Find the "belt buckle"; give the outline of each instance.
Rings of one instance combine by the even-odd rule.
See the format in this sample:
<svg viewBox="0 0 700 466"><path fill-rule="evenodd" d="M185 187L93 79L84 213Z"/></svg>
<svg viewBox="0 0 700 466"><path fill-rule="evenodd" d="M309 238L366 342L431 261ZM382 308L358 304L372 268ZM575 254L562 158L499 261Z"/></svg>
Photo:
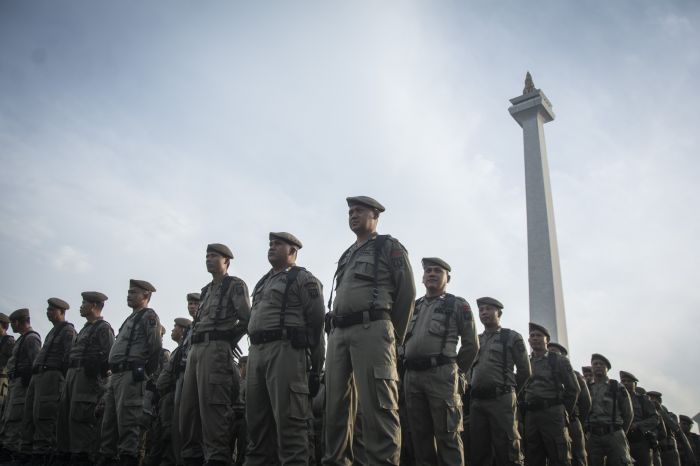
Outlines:
<svg viewBox="0 0 700 466"><path fill-rule="evenodd" d="M369 311L363 311L362 316L362 320L363 328L367 329L368 328L370 327L370 315Z"/></svg>

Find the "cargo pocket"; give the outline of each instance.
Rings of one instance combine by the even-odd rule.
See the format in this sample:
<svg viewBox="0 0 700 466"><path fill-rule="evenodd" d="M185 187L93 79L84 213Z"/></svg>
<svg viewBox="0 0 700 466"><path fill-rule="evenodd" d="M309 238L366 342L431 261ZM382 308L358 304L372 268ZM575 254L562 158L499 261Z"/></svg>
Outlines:
<svg viewBox="0 0 700 466"><path fill-rule="evenodd" d="M22 419L24 411L25 401L24 396L19 399L13 399L10 408L10 413L9 411L8 421L18 421Z"/></svg>
<svg viewBox="0 0 700 466"><path fill-rule="evenodd" d="M503 360L503 348L501 342L494 342L489 350L489 360L495 363L502 364Z"/></svg>
<svg viewBox="0 0 700 466"><path fill-rule="evenodd" d="M143 400L142 396L134 399L125 400L123 404L123 411L124 425L130 425L137 424L140 420L144 413Z"/></svg>
<svg viewBox="0 0 700 466"><path fill-rule="evenodd" d="M210 374L208 380L209 390L208 399L208 403L212 405L227 405L231 403L231 393L232 375L224 374Z"/></svg>
<svg viewBox="0 0 700 466"><path fill-rule="evenodd" d="M307 384L303 383L290 384L289 415L289 417L293 419L307 420L310 416L309 397L310 393Z"/></svg>
<svg viewBox="0 0 700 466"><path fill-rule="evenodd" d="M97 403L97 397L93 395L74 395L71 408L71 418L78 422L87 422L91 421L95 422L96 419L94 415L94 411Z"/></svg>
<svg viewBox="0 0 700 466"><path fill-rule="evenodd" d="M398 391L397 387L398 375L394 366L375 366L374 371L375 385L379 408L389 410L398 410Z"/></svg>
<svg viewBox="0 0 700 466"><path fill-rule="evenodd" d="M38 407L36 415L37 419L54 419L57 417L58 407L58 398L56 395L40 396L38 402Z"/></svg>
<svg viewBox="0 0 700 466"><path fill-rule="evenodd" d="M460 396L453 399L449 399L445 400L446 406L446 432L459 432L463 431L462 416L462 410L461 412L462 405Z"/></svg>

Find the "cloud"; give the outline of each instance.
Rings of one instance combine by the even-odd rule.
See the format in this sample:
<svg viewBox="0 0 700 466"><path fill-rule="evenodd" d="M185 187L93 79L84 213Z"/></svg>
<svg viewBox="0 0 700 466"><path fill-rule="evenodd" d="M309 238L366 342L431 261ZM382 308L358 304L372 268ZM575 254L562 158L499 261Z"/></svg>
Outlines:
<svg viewBox="0 0 700 466"><path fill-rule="evenodd" d="M68 245L63 245L56 253L52 255L51 262L53 266L57 271L64 272L71 272L84 274L92 270L92 266L90 263L86 254Z"/></svg>

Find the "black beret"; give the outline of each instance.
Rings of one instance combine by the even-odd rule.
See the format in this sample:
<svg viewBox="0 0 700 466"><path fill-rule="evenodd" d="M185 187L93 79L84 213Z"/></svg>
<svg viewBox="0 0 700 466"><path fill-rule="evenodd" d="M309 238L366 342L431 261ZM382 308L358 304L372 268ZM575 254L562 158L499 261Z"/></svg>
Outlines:
<svg viewBox="0 0 700 466"><path fill-rule="evenodd" d="M175 325L177 325L182 327L187 328L191 326L192 322L190 319L184 318L176 318L175 320L174 318Z"/></svg>
<svg viewBox="0 0 700 466"><path fill-rule="evenodd" d="M0 313L0 323L10 324L10 320L9 318L6 314L2 313Z"/></svg>
<svg viewBox="0 0 700 466"><path fill-rule="evenodd" d="M151 292L155 292L157 290L156 289L152 284L148 282L143 280L131 279L130 282L130 287L134 287L139 288L143 290Z"/></svg>
<svg viewBox="0 0 700 466"><path fill-rule="evenodd" d="M219 254L227 258L231 259L235 258L232 252L226 245L218 243L208 244L206 251L207 253L212 252Z"/></svg>
<svg viewBox="0 0 700 466"><path fill-rule="evenodd" d="M568 354L568 350L562 345L558 343L554 342L549 342L547 345L548 349L551 347L557 348L559 350L562 355L567 356Z"/></svg>
<svg viewBox="0 0 700 466"><path fill-rule="evenodd" d="M451 272L451 268L449 264L443 260L439 258L435 257L428 257L422 259L422 264L424 269L427 265L436 265L444 269L449 272Z"/></svg>
<svg viewBox="0 0 700 466"><path fill-rule="evenodd" d="M477 299L477 307L481 305L489 305L502 309L504 308L503 304L499 301L493 298L489 297L483 297Z"/></svg>
<svg viewBox="0 0 700 466"><path fill-rule="evenodd" d="M201 296L200 293L188 293L186 298L188 302L191 301L199 302L201 300Z"/></svg>
<svg viewBox="0 0 700 466"><path fill-rule="evenodd" d="M603 362L604 362L609 371L611 368L611 364L609 360L604 356L602 354L594 353L591 357L591 361L595 360L599 360Z"/></svg>
<svg viewBox="0 0 700 466"><path fill-rule="evenodd" d="M582 373L591 373L592 371L592 367L590 366L582 366Z"/></svg>
<svg viewBox="0 0 700 466"><path fill-rule="evenodd" d="M106 295L100 292L94 291L87 291L81 293L82 298L86 301L93 303L102 303L109 299Z"/></svg>
<svg viewBox="0 0 700 466"><path fill-rule="evenodd" d="M373 198L366 196L356 196L352 197L347 197L346 200L349 207L356 205L361 205L375 209L381 212L385 212L385 207Z"/></svg>
<svg viewBox="0 0 700 466"><path fill-rule="evenodd" d="M16 310L10 314L9 319L9 321L29 318L30 313L29 309L25 308L21 308Z"/></svg>
<svg viewBox="0 0 700 466"><path fill-rule="evenodd" d="M303 247L303 246L300 240L290 233L284 232L269 232L269 240L276 239L287 243L300 249Z"/></svg>
<svg viewBox="0 0 700 466"><path fill-rule="evenodd" d="M690 424L691 426L695 423L694 422L689 416L681 414L680 416L679 414L679 419L681 422L685 422Z"/></svg>
<svg viewBox="0 0 700 466"><path fill-rule="evenodd" d="M655 397L662 398L662 393L657 391L647 391L647 395L651 397Z"/></svg>
<svg viewBox="0 0 700 466"><path fill-rule="evenodd" d="M639 381L638 378L631 373L626 371L619 371L619 375L621 380L624 379L630 379L634 381L634 382L638 382Z"/></svg>
<svg viewBox="0 0 700 466"><path fill-rule="evenodd" d="M637 386L636 388L635 386L635 393L640 395L644 395L646 394L646 390L642 387L641 386Z"/></svg>
<svg viewBox="0 0 700 466"><path fill-rule="evenodd" d="M530 322L529 325L529 332L538 331L544 334L548 339L552 337L551 336L549 332L544 326L534 323Z"/></svg>
<svg viewBox="0 0 700 466"><path fill-rule="evenodd" d="M64 311L69 309L70 305L65 301L59 298L53 297L54 298L49 298L47 301L50 306Z"/></svg>

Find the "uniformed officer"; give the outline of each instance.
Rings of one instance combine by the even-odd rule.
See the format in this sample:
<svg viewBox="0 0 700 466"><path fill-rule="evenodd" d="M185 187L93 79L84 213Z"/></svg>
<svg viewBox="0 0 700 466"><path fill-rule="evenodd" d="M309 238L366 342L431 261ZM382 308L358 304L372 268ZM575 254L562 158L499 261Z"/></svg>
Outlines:
<svg viewBox="0 0 700 466"><path fill-rule="evenodd" d="M458 466L464 464L464 452L460 433L462 429L462 403L459 382L459 372L468 370L478 349L478 341L473 314L466 299L445 292L450 278L451 266L439 257L422 258L423 274L423 283L426 289L426 295L416 301L414 313L408 327L404 347L406 373L404 377L407 411L415 455L416 464L425 466L438 464ZM458 339L462 341L461 346L457 352Z"/></svg>
<svg viewBox="0 0 700 466"><path fill-rule="evenodd" d="M652 390L646 392L655 406L665 428L666 437L659 439L659 443L660 459L662 466L680 466L680 458L677 438L677 434L680 430L675 414L671 413L662 403L662 393Z"/></svg>
<svg viewBox="0 0 700 466"><path fill-rule="evenodd" d="M246 325L251 313L247 286L240 278L229 276L227 271L234 254L224 244L209 244L206 251L206 267L214 280L202 289L200 305L192 329L191 342L183 384L180 412L180 423L183 438L182 457L185 465L201 465L205 459L210 466L228 464L232 456L230 442L230 427L232 416L233 391L235 362L232 349L246 332Z"/></svg>
<svg viewBox="0 0 700 466"><path fill-rule="evenodd" d="M697 465L700 465L700 435L697 434L691 431L694 422L689 416L685 415L679 415L680 426L682 431L685 435L688 440L693 452L694 457Z"/></svg>
<svg viewBox="0 0 700 466"><path fill-rule="evenodd" d="M596 353L591 356L591 363L594 381L590 388L592 399L592 408L589 416L587 429L589 433L589 465L594 466L615 465L631 465L632 461L626 436L633 419L633 413L629 395L624 386L618 382L608 378L608 372L611 368L611 363L605 356Z"/></svg>
<svg viewBox="0 0 700 466"><path fill-rule="evenodd" d="M109 354L110 379L105 396L105 405L102 423L102 435L100 451L103 458L111 458L118 454L121 465L129 466L138 464L141 431L144 418L144 392L146 382L156 368L161 352L162 343L159 318L155 311L148 306L155 287L147 281L131 279L127 296L127 304L133 311L122 325Z"/></svg>
<svg viewBox="0 0 700 466"><path fill-rule="evenodd" d="M12 355L12 351L15 344L15 338L7 333L10 324L9 317L5 314L0 312L0 433L2 430L2 420L5 408L5 403L8 393L8 384L7 365L9 360Z"/></svg>
<svg viewBox="0 0 700 466"><path fill-rule="evenodd" d="M248 356L241 356L239 360L239 366L241 381L241 386L238 398L234 401L233 408L235 417L233 427L232 438L233 436L233 444L235 448L235 459L234 466L240 466L244 464L247 446L247 428L245 416L246 396L247 368Z"/></svg>
<svg viewBox="0 0 700 466"><path fill-rule="evenodd" d="M322 337L324 317L324 307L321 283L308 271L296 265L297 253L302 247L301 241L292 234L284 232L271 232L269 236L268 260L272 267L258 282L253 291L253 302L248 330L251 344L247 363L246 386L246 420L248 432L248 444L245 465L268 465L269 450L266 445L271 436L275 441L280 465L307 465L310 447L308 433L311 417L310 398L318 391L325 346ZM307 353L312 356L307 364Z"/></svg>
<svg viewBox="0 0 700 466"><path fill-rule="evenodd" d="M174 397L173 401L172 436L172 442L175 462L178 466L183 464L181 453L183 426L180 425L180 418L182 391L188 353L191 346L191 333L192 325L190 324L183 332L182 341L178 353L171 358L173 366L173 374L175 381ZM195 292L186 294L187 309L191 319L194 319L200 302L200 293ZM200 447L199 449L194 450L194 457L201 458L203 454Z"/></svg>
<svg viewBox="0 0 700 466"><path fill-rule="evenodd" d="M143 465L160 465L162 460L164 465L173 465L174 463L169 441L167 445L162 440L165 434L165 429L161 421L161 399L157 384L161 374L171 359L171 352L166 348L161 348L157 366L146 384L144 396L144 409L148 417L144 418L147 425L147 429L143 435ZM165 326L161 325L161 341L166 332ZM166 408L169 410L168 417L172 418L172 403ZM170 434L171 424L169 423L167 427L169 440Z"/></svg>
<svg viewBox="0 0 700 466"><path fill-rule="evenodd" d="M70 350L68 368L65 379L65 385L60 397L57 427L57 444L61 461L66 465L86 466L92 464L98 449L98 421L94 414L95 408L106 389L109 353L114 342L114 333L109 323L103 319L102 313L107 296L98 291L86 291L81 294L82 298L80 314L86 321Z"/></svg>
<svg viewBox="0 0 700 466"><path fill-rule="evenodd" d="M56 421L58 414L58 404L65 380L64 374L68 367L69 354L76 335L73 324L65 321L65 313L70 307L66 301L56 297L48 299L47 317L53 326L46 338L43 346L34 361L33 368L33 375L27 391L25 406L22 445L22 452L32 455L32 463L43 464L56 449Z"/></svg>
<svg viewBox="0 0 700 466"><path fill-rule="evenodd" d="M526 463L530 466L541 466L552 465L567 466L571 464L571 439L567 428L569 420L573 415L580 390L575 374L568 359L560 354L546 350L551 335L546 328L536 323L530 323L528 341L532 350L530 361L532 369L532 375L526 383L522 393L523 403L525 454Z"/></svg>
<svg viewBox="0 0 700 466"><path fill-rule="evenodd" d="M158 392L158 428L153 430L154 438L150 439L152 448L144 462L145 465L154 466L168 466L176 464L175 457L175 449L179 450L172 442L174 406L174 398L178 366L184 335L191 325L191 320L186 318L176 318L170 336L177 346L163 366L156 383L156 388Z"/></svg>
<svg viewBox="0 0 700 466"><path fill-rule="evenodd" d="M574 370L580 390L573 413L569 417L569 434L572 440L571 448L572 452L572 466L587 466L588 462L587 453L586 439L582 423L586 421L591 408L591 397L588 385L582 374ZM547 347L550 352L555 352L563 356L568 357L568 350L561 344L554 342L549 342Z"/></svg>
<svg viewBox="0 0 700 466"><path fill-rule="evenodd" d="M470 436L472 463L476 466L491 465L493 454L497 466L523 464L523 457L517 425L517 415L516 394L522 387L531 374L530 361L521 335L513 330L501 327L500 323L503 310L503 306L497 299L487 297L477 299L480 319L486 330L479 336L480 347L470 371L470 395L471 399L470 414Z"/></svg>
<svg viewBox="0 0 700 466"><path fill-rule="evenodd" d="M660 419L653 404L647 395L637 394L636 391L638 380L632 373L625 371L620 371L620 380L627 390L633 407L633 420L627 435L628 442L630 450L630 454L634 460L636 466L651 466L652 462L652 448L658 444L655 433L658 427Z"/></svg>
<svg viewBox="0 0 700 466"><path fill-rule="evenodd" d="M584 378L589 386L589 389L594 380L592 368L591 366L582 366L582 374Z"/></svg>
<svg viewBox="0 0 700 466"><path fill-rule="evenodd" d="M401 437L398 410L397 364L395 342L402 343L413 312L415 293L415 284L407 252L400 242L388 235L378 235L376 231L379 215L386 209L370 196L347 197L349 226L357 240L341 256L335 276L337 297L332 305L329 321L331 328L328 344L326 371L326 406L325 410L326 438L324 464L348 465L352 463L353 455L352 450L354 423L358 398L363 414L363 436L369 464L399 464Z"/></svg>
<svg viewBox="0 0 700 466"><path fill-rule="evenodd" d="M3 421L2 442L3 448L0 452L0 462L9 461L12 457L16 462L28 461L28 455L20 453L21 445L22 422L27 392L32 376L32 367L34 360L41 348L41 339L38 333L32 329L30 319L30 311L24 308L17 310L10 314L9 319L13 332L20 335L15 344L12 355L8 363L9 385L8 398Z"/></svg>

